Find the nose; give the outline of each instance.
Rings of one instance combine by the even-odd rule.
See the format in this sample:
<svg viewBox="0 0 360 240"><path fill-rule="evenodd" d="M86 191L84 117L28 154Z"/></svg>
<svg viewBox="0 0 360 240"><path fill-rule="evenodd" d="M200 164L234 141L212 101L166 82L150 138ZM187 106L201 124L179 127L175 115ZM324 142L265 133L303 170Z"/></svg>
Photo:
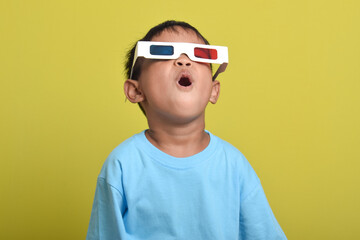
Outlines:
<svg viewBox="0 0 360 240"><path fill-rule="evenodd" d="M178 66L185 66L190 67L192 65L192 61L189 59L187 55L183 54L181 54L180 57L175 60L175 65Z"/></svg>

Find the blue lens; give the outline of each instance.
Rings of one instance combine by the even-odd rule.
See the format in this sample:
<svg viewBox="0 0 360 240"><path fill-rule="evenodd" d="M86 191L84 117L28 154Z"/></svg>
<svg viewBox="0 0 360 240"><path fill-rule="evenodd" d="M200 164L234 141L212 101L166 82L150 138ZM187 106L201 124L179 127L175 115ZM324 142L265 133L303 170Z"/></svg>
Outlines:
<svg viewBox="0 0 360 240"><path fill-rule="evenodd" d="M150 54L155 55L172 55L174 54L174 50L173 46L157 45L151 45L150 48Z"/></svg>

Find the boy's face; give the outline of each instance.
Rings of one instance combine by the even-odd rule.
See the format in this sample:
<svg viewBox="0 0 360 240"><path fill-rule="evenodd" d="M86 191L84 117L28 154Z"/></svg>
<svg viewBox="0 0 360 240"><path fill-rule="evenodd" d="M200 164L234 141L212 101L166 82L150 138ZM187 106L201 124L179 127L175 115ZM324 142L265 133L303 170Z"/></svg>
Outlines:
<svg viewBox="0 0 360 240"><path fill-rule="evenodd" d="M143 59L140 76L137 82L137 91L142 96L133 102L141 102L142 106L145 110L147 118L164 119L177 122L191 121L204 115L205 107L209 101L213 103L217 101L220 85L218 81L212 81L212 74L209 63L192 62L184 53L178 59L172 60L161 60ZM160 34L152 38L152 41L165 42L184 42L204 44L204 42L197 36L195 32L178 27L176 32L171 30L165 30Z"/></svg>

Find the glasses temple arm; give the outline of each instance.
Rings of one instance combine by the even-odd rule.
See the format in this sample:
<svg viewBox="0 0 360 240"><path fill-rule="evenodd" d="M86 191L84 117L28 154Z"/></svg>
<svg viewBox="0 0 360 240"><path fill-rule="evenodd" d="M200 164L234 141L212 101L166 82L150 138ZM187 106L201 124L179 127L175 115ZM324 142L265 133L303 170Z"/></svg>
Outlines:
<svg viewBox="0 0 360 240"><path fill-rule="evenodd" d="M220 73L224 72L228 64L229 63L222 63L219 67L215 74L214 75L212 79L214 81Z"/></svg>

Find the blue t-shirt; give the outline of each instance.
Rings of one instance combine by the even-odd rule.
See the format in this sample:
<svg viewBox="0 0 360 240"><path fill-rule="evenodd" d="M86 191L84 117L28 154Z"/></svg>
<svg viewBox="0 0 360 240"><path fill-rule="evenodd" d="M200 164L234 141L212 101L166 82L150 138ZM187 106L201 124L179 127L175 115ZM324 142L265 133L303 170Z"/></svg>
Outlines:
<svg viewBox="0 0 360 240"><path fill-rule="evenodd" d="M271 239L286 239L270 208L259 180L256 174L244 156L233 146L208 132L210 136L210 143L203 151L190 157L184 158L177 158L169 155L159 150L148 141L144 131L126 140L112 151L103 166L98 178L95 196L86 240L120 240L200 240Z"/></svg>

